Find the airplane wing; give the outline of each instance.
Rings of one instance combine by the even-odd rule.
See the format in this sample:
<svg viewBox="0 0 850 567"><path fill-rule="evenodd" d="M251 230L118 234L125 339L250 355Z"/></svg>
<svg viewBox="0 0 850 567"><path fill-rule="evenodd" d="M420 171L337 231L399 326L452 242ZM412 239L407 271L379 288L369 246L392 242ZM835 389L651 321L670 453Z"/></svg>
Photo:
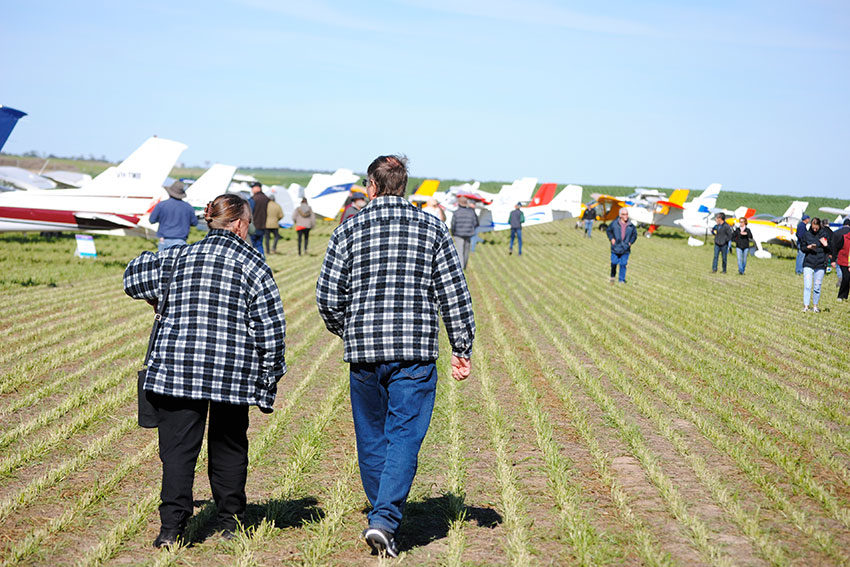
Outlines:
<svg viewBox="0 0 850 567"><path fill-rule="evenodd" d="M113 225L117 228L135 228L137 223L118 215L108 213L86 212L75 212L73 215L81 226L90 227L94 225L106 227Z"/></svg>
<svg viewBox="0 0 850 567"><path fill-rule="evenodd" d="M819 208L819 211L837 215L844 216L850 215L850 206L843 209L832 207L823 207Z"/></svg>

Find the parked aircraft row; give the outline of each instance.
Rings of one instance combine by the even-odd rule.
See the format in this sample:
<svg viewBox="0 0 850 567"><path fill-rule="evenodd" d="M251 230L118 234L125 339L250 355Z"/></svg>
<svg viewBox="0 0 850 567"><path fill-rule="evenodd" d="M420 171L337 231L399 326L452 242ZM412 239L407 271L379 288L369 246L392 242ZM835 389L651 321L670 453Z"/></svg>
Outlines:
<svg viewBox="0 0 850 567"><path fill-rule="evenodd" d="M174 141L152 136L117 167L111 167L93 179L74 172L50 172L52 179L17 168L0 168L0 181L12 179L19 190L0 193L0 231L32 231L91 230L151 237L156 231L147 219L155 204L167 196L162 186L186 145ZM509 213L520 203L526 227L582 215L586 207L595 207L602 227L617 217L620 208L626 208L634 222L647 227L646 235L650 237L659 226L681 228L691 235L689 245L701 245L711 232L721 185L714 183L693 200L687 201L689 190L677 189L669 196L655 189L638 189L628 196L593 195L593 202L582 205L582 187L568 184L559 193L555 183L543 183L538 187L536 178L526 177L505 185L496 194L481 190L479 182L466 183L438 192L439 180L427 179L409 199L420 206L432 198L444 210L449 223L460 197L465 197L479 209L480 232L507 230ZM274 196L285 213L280 226L291 226L293 211L302 198L306 198L317 215L334 219L356 187L359 176L349 169L339 169L332 174L315 173L305 188L299 185L263 187L266 193ZM809 203L794 201L782 217L774 218L743 207L735 211L726 211L729 223L742 216L747 217L757 246L756 257L771 257L762 245L775 242L796 244L795 227ZM252 176L237 174L234 166L215 164L187 189L187 200L200 215L209 200L226 191L248 193ZM23 112L0 105L0 150ZM849 205L844 209L824 207L821 211L844 216L850 215Z"/></svg>

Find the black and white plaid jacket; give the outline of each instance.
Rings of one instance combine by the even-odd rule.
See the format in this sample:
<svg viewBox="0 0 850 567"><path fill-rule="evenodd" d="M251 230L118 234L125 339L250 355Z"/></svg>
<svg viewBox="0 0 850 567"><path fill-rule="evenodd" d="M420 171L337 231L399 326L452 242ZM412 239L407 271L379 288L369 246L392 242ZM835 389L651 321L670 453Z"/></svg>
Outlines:
<svg viewBox="0 0 850 567"><path fill-rule="evenodd" d="M161 394L183 398L204 399L242 405L257 405L267 410L274 404L277 382L286 371L284 356L285 321L280 295L271 271L258 252L236 234L226 230L211 230L204 239L189 246L172 247L157 254L146 251L129 263L124 275L124 290L132 298L159 301L177 258L177 269L167 300L164 316L148 364L144 389Z"/></svg>
<svg viewBox="0 0 850 567"><path fill-rule="evenodd" d="M471 356L475 327L471 298L456 250L445 223L412 205L402 197L382 196L373 200L356 215L338 226L330 239L317 284L317 302L319 311L330 331L342 337L344 342L344 360L348 362L382 362L406 360L435 360L438 356L439 315L441 314L455 355L466 358Z"/></svg>

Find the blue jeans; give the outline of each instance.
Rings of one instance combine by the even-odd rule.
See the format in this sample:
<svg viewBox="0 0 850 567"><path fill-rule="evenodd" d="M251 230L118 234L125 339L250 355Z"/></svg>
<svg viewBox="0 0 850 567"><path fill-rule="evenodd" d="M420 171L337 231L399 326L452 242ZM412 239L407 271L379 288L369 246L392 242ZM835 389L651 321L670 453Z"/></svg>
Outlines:
<svg viewBox="0 0 850 567"><path fill-rule="evenodd" d="M719 245L715 244L714 251L713 261L712 266L712 271L715 272L717 271L718 263L718 255L722 253L722 264L723 272L726 272L727 268L727 256L729 248L727 244Z"/></svg>
<svg viewBox="0 0 850 567"><path fill-rule="evenodd" d="M264 257L265 257L263 246L263 241L264 229L256 229L255 233L250 236L251 243L254 248Z"/></svg>
<svg viewBox="0 0 850 567"><path fill-rule="evenodd" d="M796 258L795 273L798 274L803 274L803 263L805 258L805 254L802 250L798 250Z"/></svg>
<svg viewBox="0 0 850 567"><path fill-rule="evenodd" d="M618 264L620 268L619 275L619 281L624 282L626 281L626 271L629 254L628 252L624 254L618 255L612 252L611 255L611 273L610 278L615 278Z"/></svg>
<svg viewBox="0 0 850 567"><path fill-rule="evenodd" d="M394 535L400 525L404 508L418 466L418 453L429 426L435 400L437 377L436 364L432 361L400 361L377 363L352 363L350 367L350 385L352 410L361 478L366 495L373 508L368 515L369 526L383 529Z"/></svg>
<svg viewBox="0 0 850 567"><path fill-rule="evenodd" d="M584 225L586 233L586 238L591 238L592 234L593 220L589 219L584 221Z"/></svg>
<svg viewBox="0 0 850 567"><path fill-rule="evenodd" d="M742 249L740 248L736 248L737 259L738 265L738 270L740 274L744 274L746 267L747 260L749 248Z"/></svg>
<svg viewBox="0 0 850 567"><path fill-rule="evenodd" d="M803 300L804 306L808 306L811 295L812 305L817 306L819 302L822 281L824 277L825 271L823 268L815 270L809 267L804 267L803 270L804 285Z"/></svg>
<svg viewBox="0 0 850 567"><path fill-rule="evenodd" d="M185 245L187 242L183 239L160 238L158 245L158 251L162 251L166 249L174 246L178 246Z"/></svg>
<svg viewBox="0 0 850 567"><path fill-rule="evenodd" d="M510 228L510 242L509 249L512 250L513 248L515 236L518 241L518 254L521 255L522 251L522 229Z"/></svg>

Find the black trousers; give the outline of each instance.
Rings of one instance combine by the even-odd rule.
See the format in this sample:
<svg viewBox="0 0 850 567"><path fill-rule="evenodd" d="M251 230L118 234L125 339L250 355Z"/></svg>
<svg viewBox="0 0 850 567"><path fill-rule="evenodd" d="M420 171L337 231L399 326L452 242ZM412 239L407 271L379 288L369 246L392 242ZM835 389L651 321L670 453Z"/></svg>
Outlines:
<svg viewBox="0 0 850 567"><path fill-rule="evenodd" d="M837 268L841 270L842 277L840 286L838 294L838 298L846 300L848 297L848 292L850 292L850 269L846 266L840 266L840 264Z"/></svg>
<svg viewBox="0 0 850 567"><path fill-rule="evenodd" d="M193 512L193 490L194 471L203 440L206 417L209 411L208 454L208 474L214 500L218 509L218 522L222 529L235 529L237 517L241 522L247 505L245 489L248 460L248 406L164 396L151 396L153 405L157 408L160 421L158 428L160 458L163 466L160 513L162 528L182 531Z"/></svg>
<svg viewBox="0 0 850 567"><path fill-rule="evenodd" d="M277 246L279 241L281 237L280 236L277 228L266 228L263 235L264 239L264 249L267 254L272 251L276 251ZM272 234L274 237L274 243L270 246L271 242L270 242Z"/></svg>
<svg viewBox="0 0 850 567"><path fill-rule="evenodd" d="M298 231L297 230L298 238L297 236L298 253L300 256L302 245L302 237L303 239L303 246L304 252L306 255L308 245L309 233L310 229L303 229Z"/></svg>

